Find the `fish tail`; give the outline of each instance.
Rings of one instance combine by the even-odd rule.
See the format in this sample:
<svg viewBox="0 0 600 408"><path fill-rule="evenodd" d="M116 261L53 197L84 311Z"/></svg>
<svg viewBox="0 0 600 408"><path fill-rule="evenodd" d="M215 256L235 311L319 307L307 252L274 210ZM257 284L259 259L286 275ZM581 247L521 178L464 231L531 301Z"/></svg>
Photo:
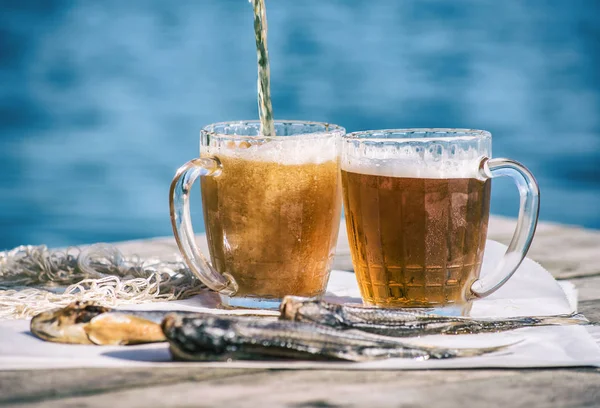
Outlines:
<svg viewBox="0 0 600 408"><path fill-rule="evenodd" d="M589 320L581 314L577 314L567 315L561 315L553 316L541 317L535 318L539 321L535 325L585 325L590 324Z"/></svg>
<svg viewBox="0 0 600 408"><path fill-rule="evenodd" d="M500 351L520 343L525 340L520 340L515 342L498 346L477 348L460 348L449 350L445 350L438 352L433 351L430 355L434 358L443 359L443 358L464 357L474 357L492 353Z"/></svg>

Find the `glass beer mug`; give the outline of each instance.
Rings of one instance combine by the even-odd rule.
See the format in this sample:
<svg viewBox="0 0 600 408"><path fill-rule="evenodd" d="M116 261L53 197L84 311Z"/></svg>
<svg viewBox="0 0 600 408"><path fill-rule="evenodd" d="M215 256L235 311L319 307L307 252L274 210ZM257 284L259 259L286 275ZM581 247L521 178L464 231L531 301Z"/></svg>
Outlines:
<svg viewBox="0 0 600 408"><path fill-rule="evenodd" d="M488 131L459 129L402 129L355 132L342 137L341 167L346 224L354 268L364 303L382 307L428 307L445 314L463 314L469 307L471 300L489 295L505 283L517 269L529 249L536 227L539 208L539 190L533 175L519 163L503 158L491 158L492 137ZM479 278L485 247L490 205L491 179L504 176L512 178L519 189L520 207L516 230L504 258L492 271Z"/></svg>
<svg viewBox="0 0 600 408"><path fill-rule="evenodd" d="M339 168L339 143L346 130L338 126L324 123L289 121L275 123L276 136L270 137L260 136L260 123L256 121L212 124L201 130L200 157L189 162L178 170L170 188L170 209L173 231L180 250L189 268L206 286L220 294L223 304L235 307L268 308L277 307L284 295L319 296L325 292L335 251L341 208L341 186ZM211 264L197 248L191 223L189 207L189 194L192 184L200 176L204 219Z"/></svg>

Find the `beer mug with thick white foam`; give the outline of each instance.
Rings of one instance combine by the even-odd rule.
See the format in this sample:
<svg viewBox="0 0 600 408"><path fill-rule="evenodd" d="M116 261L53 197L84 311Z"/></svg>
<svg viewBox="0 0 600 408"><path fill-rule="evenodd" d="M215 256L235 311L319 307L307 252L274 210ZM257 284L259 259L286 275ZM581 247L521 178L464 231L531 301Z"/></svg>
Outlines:
<svg viewBox="0 0 600 408"><path fill-rule="evenodd" d="M462 314L468 311L472 299L484 297L494 292L510 278L525 257L535 232L539 208L539 190L533 175L519 163L504 158L491 158L492 136L487 131L460 129L401 129L351 133L342 138L341 168L346 222L354 268L363 300L366 304L384 307L428 307L447 314ZM520 211L514 236L502 261L480 279L480 271L485 247L490 204L491 178L506 176L515 180L520 196Z"/></svg>
<svg viewBox="0 0 600 408"><path fill-rule="evenodd" d="M276 137L260 136L260 122L253 121L212 124L201 130L200 157L189 162L179 169L171 185L170 194L171 221L178 246L188 266L205 285L219 293L224 304L235 307L269 308L277 307L284 295L319 296L325 292L335 251L341 208L341 187L339 167L339 143L346 130L338 126L323 123L288 121L275 123ZM192 184L200 176L204 219L211 263L198 250L193 233L189 208L189 194Z"/></svg>

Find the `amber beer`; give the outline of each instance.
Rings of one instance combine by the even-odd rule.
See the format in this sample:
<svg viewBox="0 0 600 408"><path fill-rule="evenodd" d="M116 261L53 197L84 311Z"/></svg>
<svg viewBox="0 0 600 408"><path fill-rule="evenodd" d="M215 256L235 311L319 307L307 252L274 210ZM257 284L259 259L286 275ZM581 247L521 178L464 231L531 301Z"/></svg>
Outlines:
<svg viewBox="0 0 600 408"><path fill-rule="evenodd" d="M227 272L232 275L239 286L236 296L280 299L289 294L308 297L321 295L326 287L334 254L341 208L341 189L338 160L289 164L264 159L256 160L217 154L224 170L217 177L202 177L201 184L205 226L213 266L221 273Z"/></svg>
<svg viewBox="0 0 600 408"><path fill-rule="evenodd" d="M368 304L387 307L434 307L438 305L466 304L470 285L478 278L481 267L488 224L491 184L491 180L483 181L473 178L431 178L391 177L381 173L367 174L343 170L342 177L346 222L355 271L363 300Z"/></svg>

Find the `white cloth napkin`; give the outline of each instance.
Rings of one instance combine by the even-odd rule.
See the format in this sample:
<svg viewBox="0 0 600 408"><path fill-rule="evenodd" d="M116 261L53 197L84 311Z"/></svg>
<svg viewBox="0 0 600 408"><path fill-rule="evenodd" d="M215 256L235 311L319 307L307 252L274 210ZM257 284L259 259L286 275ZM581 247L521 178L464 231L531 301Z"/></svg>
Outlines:
<svg viewBox="0 0 600 408"><path fill-rule="evenodd" d="M511 345L502 351L478 357L420 361L405 359L391 359L362 363L317 362L306 361L284 362L248 362L242 361L211 363L172 363L166 344L116 347L102 346L67 345L44 342L29 334L29 322L25 320L0 321L0 370L19 369L46 369L76 367L171 366L195 364L209 367L303 369L307 368L350 369L384 369L388 370L448 368L600 366L600 347L584 326L555 326L526 328L508 332L488 334L449 336L429 336L405 340L418 344L439 345L446 347L487 347L501 345ZM491 296L475 302L471 315L477 317L535 316L569 314L576 311L577 293L573 286L566 281L559 285L547 271L534 261L526 259L508 283ZM206 293L187 300L139 305L132 307L138 309L193 310L205 312L223 313L215 308L218 298L212 293ZM328 287L327 298L332 301L359 302L360 296L353 273L333 271ZM506 246L488 239L482 274L489 273L504 253ZM267 311L263 314L275 314Z"/></svg>

